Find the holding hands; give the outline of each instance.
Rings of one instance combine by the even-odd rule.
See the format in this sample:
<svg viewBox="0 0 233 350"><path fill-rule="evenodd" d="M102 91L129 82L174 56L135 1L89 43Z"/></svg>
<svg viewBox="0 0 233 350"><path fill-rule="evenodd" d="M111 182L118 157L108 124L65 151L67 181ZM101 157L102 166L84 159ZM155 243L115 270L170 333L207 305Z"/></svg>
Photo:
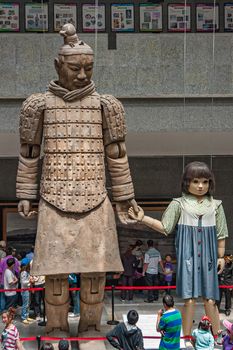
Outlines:
<svg viewBox="0 0 233 350"><path fill-rule="evenodd" d="M132 207L131 206L128 210L128 214L130 218L134 220L139 221L139 222L143 220L144 216L144 212L142 208L139 206L137 206L138 211L136 212L134 208Z"/></svg>

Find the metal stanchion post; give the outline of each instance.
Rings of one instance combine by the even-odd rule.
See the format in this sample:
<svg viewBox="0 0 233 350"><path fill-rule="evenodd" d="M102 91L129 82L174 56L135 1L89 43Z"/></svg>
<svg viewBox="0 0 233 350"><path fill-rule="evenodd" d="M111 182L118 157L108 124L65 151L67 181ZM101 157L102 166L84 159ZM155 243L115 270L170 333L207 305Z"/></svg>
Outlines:
<svg viewBox="0 0 233 350"><path fill-rule="evenodd" d="M107 320L107 324L112 325L116 325L120 322L116 320L114 320L114 293L115 285L112 285L111 287L111 291L112 307L112 320L108 321Z"/></svg>
<svg viewBox="0 0 233 350"><path fill-rule="evenodd" d="M41 336L39 335L35 338L37 338L37 342L38 350L40 350L41 342Z"/></svg>

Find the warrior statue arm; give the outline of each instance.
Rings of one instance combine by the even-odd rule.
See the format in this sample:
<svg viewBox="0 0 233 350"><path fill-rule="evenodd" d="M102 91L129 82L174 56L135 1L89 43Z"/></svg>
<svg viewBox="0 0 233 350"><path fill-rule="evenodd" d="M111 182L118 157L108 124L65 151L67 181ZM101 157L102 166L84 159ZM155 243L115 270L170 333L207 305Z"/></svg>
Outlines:
<svg viewBox="0 0 233 350"><path fill-rule="evenodd" d="M137 212L137 204L134 198L134 192L126 151L126 147L124 142L117 143L113 143L108 145L105 150L106 152L108 167L111 176L112 188L112 192L113 198L116 203L116 209L118 216L122 223L126 224L131 221L128 216L128 211L129 207L133 207L134 211Z"/></svg>
<svg viewBox="0 0 233 350"><path fill-rule="evenodd" d="M18 210L20 215L26 218L32 217L33 212L31 209L31 200L36 199L38 192L38 184L37 180L40 152L40 146L42 137L42 133L43 111L45 107L45 102L43 94L34 94L27 99L23 104L20 117L20 151L17 175L16 184L16 195L20 200L18 206Z"/></svg>
<svg viewBox="0 0 233 350"><path fill-rule="evenodd" d="M128 209L132 206L136 212L138 211L136 202L134 198L134 190L126 151L125 140L126 133L124 109L120 101L119 101L114 97L110 95L101 95L101 102L103 118L104 137L104 141L107 164L110 175L112 187L112 195L113 199L116 203L116 211L121 222L126 224L130 222L132 223L136 221L130 219L128 215Z"/></svg>

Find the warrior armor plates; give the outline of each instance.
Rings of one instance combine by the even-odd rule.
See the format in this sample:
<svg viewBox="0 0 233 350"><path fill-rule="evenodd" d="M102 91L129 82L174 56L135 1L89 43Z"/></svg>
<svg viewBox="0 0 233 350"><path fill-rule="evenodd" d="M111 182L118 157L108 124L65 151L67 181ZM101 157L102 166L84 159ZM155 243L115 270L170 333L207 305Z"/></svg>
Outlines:
<svg viewBox="0 0 233 350"><path fill-rule="evenodd" d="M71 102L66 102L61 98L49 92L46 95L46 108L44 112L44 156L40 192L41 196L48 202L63 211L80 213L88 211L96 207L103 201L106 196L104 154L100 97L96 92L80 100L78 99Z"/></svg>

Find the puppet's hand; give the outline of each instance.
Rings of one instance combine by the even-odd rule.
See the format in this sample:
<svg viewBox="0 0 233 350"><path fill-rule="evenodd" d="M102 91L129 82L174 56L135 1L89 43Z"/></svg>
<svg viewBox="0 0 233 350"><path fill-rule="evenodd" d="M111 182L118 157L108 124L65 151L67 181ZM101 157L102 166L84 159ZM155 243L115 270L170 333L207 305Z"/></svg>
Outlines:
<svg viewBox="0 0 233 350"><path fill-rule="evenodd" d="M225 265L225 261L224 258L218 258L217 260L218 274L221 274L223 270Z"/></svg>
<svg viewBox="0 0 233 350"><path fill-rule="evenodd" d="M136 212L135 213L135 208L131 207L128 210L128 214L131 219L141 222L144 217L144 213L143 209L139 206L137 206L138 211Z"/></svg>

